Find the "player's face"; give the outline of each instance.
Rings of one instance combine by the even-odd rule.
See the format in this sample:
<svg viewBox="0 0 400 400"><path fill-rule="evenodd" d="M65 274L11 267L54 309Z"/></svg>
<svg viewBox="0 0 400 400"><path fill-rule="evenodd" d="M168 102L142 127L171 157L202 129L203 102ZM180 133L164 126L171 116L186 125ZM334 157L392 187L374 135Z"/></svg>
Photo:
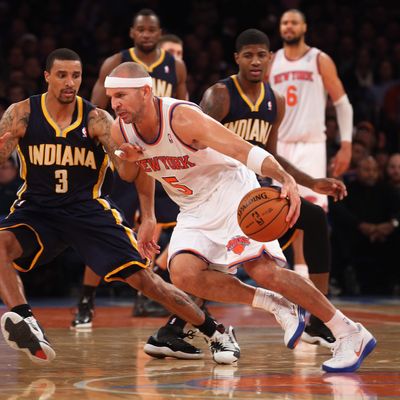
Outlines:
<svg viewBox="0 0 400 400"><path fill-rule="evenodd" d="M161 31L158 18L151 16L138 16L135 20L135 24L131 27L130 36L133 39L135 47L136 47L141 51L145 53L149 53L155 50L157 46L159 40L161 36Z"/></svg>
<svg viewBox="0 0 400 400"><path fill-rule="evenodd" d="M160 46L160 48L165 49L163 50L167 51L173 55L175 59L183 60L183 48L181 44L173 42L163 42Z"/></svg>
<svg viewBox="0 0 400 400"><path fill-rule="evenodd" d="M120 89L118 88L114 89L106 88L106 93L111 99L111 104L112 108L117 116L123 120L127 124L140 122L143 118L145 113L144 112L145 107L144 96L144 88L134 88Z"/></svg>
<svg viewBox="0 0 400 400"><path fill-rule="evenodd" d="M283 14L280 23L280 34L282 39L285 44L296 44L300 42L304 37L307 27L300 13L292 12L287 12Z"/></svg>
<svg viewBox="0 0 400 400"><path fill-rule="evenodd" d="M235 53L235 60L239 67L239 71L241 78L247 80L251 82L259 82L263 81L267 71L271 56L270 57L270 52L266 45L260 44L255 44L253 45L249 45L243 46L239 53Z"/></svg>
<svg viewBox="0 0 400 400"><path fill-rule="evenodd" d="M45 71L45 78L48 85L48 92L52 94L61 104L69 104L75 101L77 93L80 87L82 80L82 66L80 61L68 60L57 60L56 58L50 71Z"/></svg>

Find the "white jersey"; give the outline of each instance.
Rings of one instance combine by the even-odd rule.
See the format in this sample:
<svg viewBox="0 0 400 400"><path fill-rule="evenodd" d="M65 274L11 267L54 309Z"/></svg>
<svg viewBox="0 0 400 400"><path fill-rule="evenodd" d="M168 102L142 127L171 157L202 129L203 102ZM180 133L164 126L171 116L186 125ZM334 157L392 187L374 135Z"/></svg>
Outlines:
<svg viewBox="0 0 400 400"><path fill-rule="evenodd" d="M273 61L269 77L269 82L273 89L285 96L286 102L286 107L285 114L279 129L278 136L278 140L284 142L323 142L326 140L325 131L325 112L327 96L322 79L318 67L318 57L320 50L316 48L310 48L304 56L297 60L292 61L286 58L283 49L278 50Z"/></svg>
<svg viewBox="0 0 400 400"><path fill-rule="evenodd" d="M186 104L198 107L193 103L182 101L167 97L158 98L160 105L160 124L159 135L155 142L151 144L144 142L140 135L135 129L133 124L125 124L120 120L128 142L140 145L144 149L143 156L136 164L161 183L167 193L179 206L181 210L190 209L199 205L209 198L210 194L218 188L222 181L229 180L229 171L234 171L238 168L247 168L240 162L209 148L197 150L183 143L175 134L170 126L170 122L175 106L181 104Z"/></svg>
<svg viewBox="0 0 400 400"><path fill-rule="evenodd" d="M180 104L187 104L197 107L195 104L164 97L158 99L160 106L160 125L158 138L151 144L145 143L132 124L125 124L120 120L122 130L126 140L139 145L144 149L142 158L136 162L144 171L162 183L167 193L181 208L169 245L169 258L179 253L188 251L205 260L211 269L226 270L226 266L234 274L236 265L257 258L266 253L280 265L286 262L278 241L260 243L246 237L241 230L237 221L237 209L241 198L251 190L260 186L254 173L238 161L209 148L197 150L183 143L172 130L170 123L175 107Z"/></svg>

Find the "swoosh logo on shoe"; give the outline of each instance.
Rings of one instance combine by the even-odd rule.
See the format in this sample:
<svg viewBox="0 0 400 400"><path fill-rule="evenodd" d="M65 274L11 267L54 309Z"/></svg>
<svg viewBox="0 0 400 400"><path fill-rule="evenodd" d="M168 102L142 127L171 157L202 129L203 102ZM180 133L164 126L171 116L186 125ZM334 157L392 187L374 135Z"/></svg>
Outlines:
<svg viewBox="0 0 400 400"><path fill-rule="evenodd" d="M363 339L361 343L358 351L354 351L357 357L358 357L360 356L363 345L364 339Z"/></svg>

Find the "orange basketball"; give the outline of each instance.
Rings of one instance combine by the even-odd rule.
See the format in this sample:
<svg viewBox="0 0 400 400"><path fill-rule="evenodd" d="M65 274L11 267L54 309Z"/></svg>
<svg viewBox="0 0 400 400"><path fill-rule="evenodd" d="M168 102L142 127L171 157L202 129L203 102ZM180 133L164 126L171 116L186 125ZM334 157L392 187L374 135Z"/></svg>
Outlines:
<svg viewBox="0 0 400 400"><path fill-rule="evenodd" d="M285 198L280 198L280 193L279 189L271 187L262 187L253 190L246 194L242 199L238 207L237 216L239 225L245 235L254 240L261 242L268 242L279 238L288 230L289 225L286 221L287 214L289 209L289 200Z"/></svg>

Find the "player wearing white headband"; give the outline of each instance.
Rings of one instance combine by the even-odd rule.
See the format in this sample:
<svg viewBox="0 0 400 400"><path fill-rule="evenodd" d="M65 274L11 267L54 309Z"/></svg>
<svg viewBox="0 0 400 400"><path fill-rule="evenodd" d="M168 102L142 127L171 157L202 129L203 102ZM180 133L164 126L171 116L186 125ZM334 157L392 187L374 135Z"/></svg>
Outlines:
<svg viewBox="0 0 400 400"><path fill-rule="evenodd" d="M262 175L271 177L282 184L281 197L289 196L290 205L287 220L292 227L299 215L300 199L295 181L268 152L261 153L250 144L201 111L195 104L168 98L159 98L153 95L151 88L146 85L139 88L106 88L107 95L111 97L111 104L117 116L112 128L112 136L119 146L119 156L130 163L124 163L125 169L119 169L122 178L129 177L132 168L137 167L162 183L167 193L180 207L180 212L170 244L169 255L169 265L172 282L181 289L198 297L219 302L244 304L274 312L285 330L285 343L290 349L295 346L304 329L304 308L325 322L335 335L338 343L332 358L323 364L323 369L332 372L354 371L359 368L362 361L374 348L376 341L366 329L350 320L334 307L324 295L313 286L311 282L293 271L279 267L285 259L277 241L265 243L256 242L244 236L238 225L236 214L238 204L245 194L259 185L252 168ZM149 74L137 63L123 63L112 71L110 77L129 78L143 78ZM233 276L238 265L243 265L248 275L256 281L259 289L245 284ZM235 357L235 339L233 333L229 328L230 342L221 344L228 350L232 348L232 361ZM296 306L280 296L262 288L266 288L282 294L289 300L301 306Z"/></svg>

